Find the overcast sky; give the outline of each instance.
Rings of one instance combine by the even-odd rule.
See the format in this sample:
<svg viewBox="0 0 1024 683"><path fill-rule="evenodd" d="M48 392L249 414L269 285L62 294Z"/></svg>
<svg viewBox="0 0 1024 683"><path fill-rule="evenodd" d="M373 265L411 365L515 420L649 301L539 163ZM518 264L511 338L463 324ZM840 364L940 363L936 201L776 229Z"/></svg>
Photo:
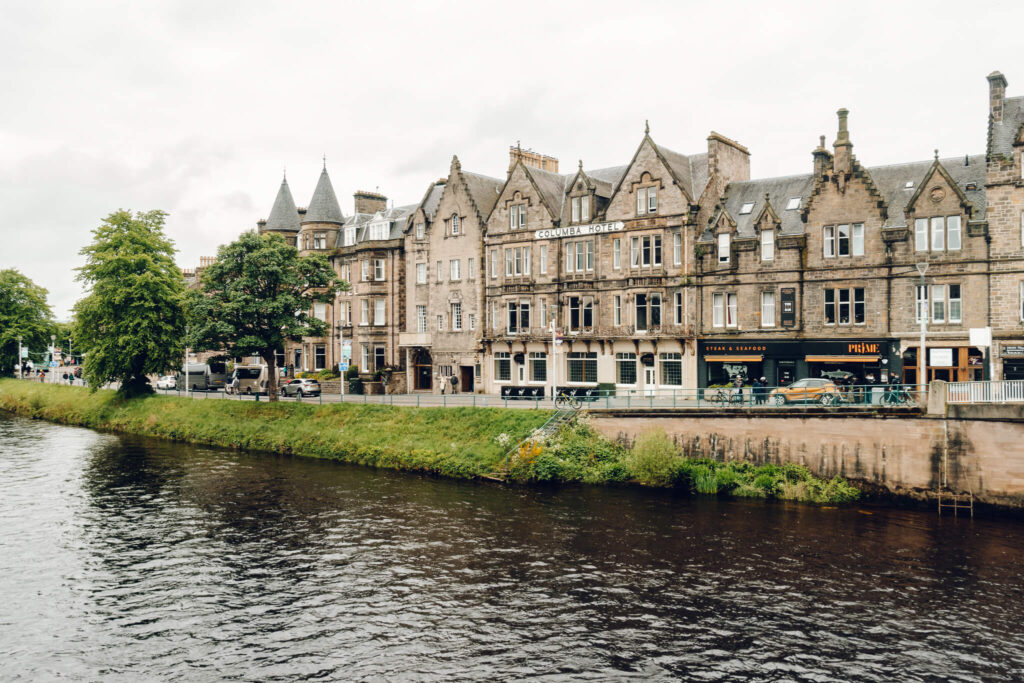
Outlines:
<svg viewBox="0 0 1024 683"><path fill-rule="evenodd" d="M572 170L580 157L589 169L628 163L641 139L646 118L656 142L683 153L705 152L708 131L715 130L750 147L755 178L808 172L819 134L835 140L835 109L848 107L855 155L868 166L931 158L935 147L945 156L985 152L988 72L1001 69L1009 81L1009 95L1024 95L1024 2L843 2L825 3L541 2L467 3L133 2L4 2L0 41L3 80L0 126L0 268L16 267L49 290L54 312L63 320L81 293L72 270L82 262L78 252L103 217L117 209L168 211L167 231L179 250L178 263L188 268L268 215L285 166L297 205L308 204L324 156L344 213L352 213L352 192L378 189L398 205L418 202L429 183L446 174L453 153L467 170L503 177L509 145L517 143L560 159L562 171Z"/></svg>

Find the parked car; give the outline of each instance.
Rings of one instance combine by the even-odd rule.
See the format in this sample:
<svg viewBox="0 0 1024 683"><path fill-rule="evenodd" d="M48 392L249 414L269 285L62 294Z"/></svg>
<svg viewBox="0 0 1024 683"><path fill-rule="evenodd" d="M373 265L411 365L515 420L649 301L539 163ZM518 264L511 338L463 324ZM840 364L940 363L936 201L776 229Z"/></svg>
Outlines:
<svg viewBox="0 0 1024 683"><path fill-rule="evenodd" d="M816 402L825 405L832 405L840 400L841 396L835 383L827 379L821 379L805 378L794 382L788 386L775 389L770 393L770 400L776 405L784 405L788 403L797 403Z"/></svg>
<svg viewBox="0 0 1024 683"><path fill-rule="evenodd" d="M166 375L161 377L157 380L156 387L159 389L177 389L177 383L176 376L172 375Z"/></svg>
<svg viewBox="0 0 1024 683"><path fill-rule="evenodd" d="M321 388L317 380L305 378L294 379L284 384L280 388L280 396L296 396L300 397L309 396L319 396L321 393Z"/></svg>

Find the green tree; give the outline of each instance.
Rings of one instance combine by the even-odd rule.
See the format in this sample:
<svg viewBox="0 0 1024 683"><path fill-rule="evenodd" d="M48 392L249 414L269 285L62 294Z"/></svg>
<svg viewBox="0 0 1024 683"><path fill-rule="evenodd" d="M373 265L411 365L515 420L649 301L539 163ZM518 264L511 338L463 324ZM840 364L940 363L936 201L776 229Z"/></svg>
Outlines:
<svg viewBox="0 0 1024 683"><path fill-rule="evenodd" d="M163 231L166 213L158 210L134 213L120 209L106 218L93 232L93 242L80 251L86 258L86 264L78 269L78 279L87 285L87 295L76 303L73 335L77 351L85 354L83 373L93 390L108 382L120 382L120 392L130 395L152 392L147 375L163 372L180 363L185 329L183 298L185 287L183 275L173 259L175 248Z"/></svg>
<svg viewBox="0 0 1024 683"><path fill-rule="evenodd" d="M201 294L189 297L190 342L201 348L230 348L236 356L259 355L268 367L268 395L273 402L277 400L277 353L283 353L286 340L298 340L305 336L323 336L328 325L310 314L314 301L331 302L336 293L348 289L348 283L339 280L327 259L321 255L302 256L279 235L247 232L234 242L220 247L216 261L204 269L201 276Z"/></svg>
<svg viewBox="0 0 1024 683"><path fill-rule="evenodd" d="M20 335L24 347L37 349L48 348L54 327L53 315L47 300L48 291L15 269L0 270L0 372L6 373L12 370L17 371L18 339Z"/></svg>

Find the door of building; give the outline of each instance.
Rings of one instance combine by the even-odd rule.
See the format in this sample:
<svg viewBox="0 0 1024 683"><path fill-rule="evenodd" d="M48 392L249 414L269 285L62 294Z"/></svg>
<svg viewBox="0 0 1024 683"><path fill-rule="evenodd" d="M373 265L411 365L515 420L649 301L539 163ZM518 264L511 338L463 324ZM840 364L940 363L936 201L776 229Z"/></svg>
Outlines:
<svg viewBox="0 0 1024 683"><path fill-rule="evenodd" d="M432 368L432 361L429 352L424 349L417 349L413 355L414 390L423 391L430 391L432 388L433 373Z"/></svg>
<svg viewBox="0 0 1024 683"><path fill-rule="evenodd" d="M645 395L652 396L654 395L656 386L656 370L654 366L644 368L644 389Z"/></svg>
<svg viewBox="0 0 1024 683"><path fill-rule="evenodd" d="M460 390L464 392L474 392L474 370L473 366L460 366Z"/></svg>

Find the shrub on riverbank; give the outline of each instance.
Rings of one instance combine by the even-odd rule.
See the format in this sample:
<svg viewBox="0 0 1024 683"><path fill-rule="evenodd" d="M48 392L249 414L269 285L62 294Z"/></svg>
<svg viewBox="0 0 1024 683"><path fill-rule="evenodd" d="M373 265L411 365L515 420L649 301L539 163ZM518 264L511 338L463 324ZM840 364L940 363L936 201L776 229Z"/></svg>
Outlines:
<svg viewBox="0 0 1024 683"><path fill-rule="evenodd" d="M584 424L571 425L552 438L530 442L508 457L506 453L550 417L550 411L491 408L420 408L365 404L325 404L188 399L165 395L127 399L111 391L90 392L85 388L48 385L15 380L0 380L0 408L23 416L98 429L218 446L333 459L378 467L424 471L461 479L491 474L507 466L510 480L525 482L637 483L649 486L672 487L698 494L785 499L819 503L838 503L856 500L860 493L841 478L821 480L800 465L764 465L685 458L663 431L644 435L630 449L608 440Z"/></svg>
<svg viewBox="0 0 1024 683"><path fill-rule="evenodd" d="M780 465L768 464L758 466L748 462L720 462L707 459L685 458L664 432L653 432L640 437L631 450L607 440L585 425L575 425L565 429L557 436L530 449L522 449L510 461L510 477L523 481L580 481L588 483L617 483L631 481L650 486L673 487L700 494L784 499L818 503L841 503L855 501L860 492L840 477L824 480L813 476L805 466L792 464Z"/></svg>

